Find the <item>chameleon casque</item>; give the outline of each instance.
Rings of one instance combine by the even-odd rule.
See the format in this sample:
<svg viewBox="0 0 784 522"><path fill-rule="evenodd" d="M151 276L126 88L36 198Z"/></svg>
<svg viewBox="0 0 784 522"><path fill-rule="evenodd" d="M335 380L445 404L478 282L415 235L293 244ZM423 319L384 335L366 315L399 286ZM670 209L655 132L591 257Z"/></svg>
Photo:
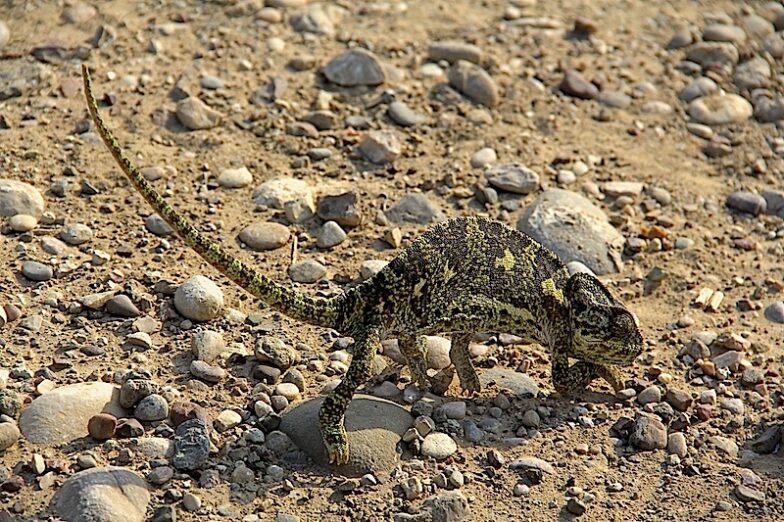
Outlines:
<svg viewBox="0 0 784 522"><path fill-rule="evenodd" d="M564 395L582 390L596 377L604 378L616 390L624 387L624 378L616 366L630 364L644 348L635 316L618 301L597 278L580 272L571 276L557 256L527 235L485 218L456 218L431 227L375 276L331 298L313 298L280 284L250 268L203 235L172 208L134 166L100 116L86 65L82 68L88 110L101 136L117 163L146 201L199 255L249 293L293 319L334 330L354 339L353 357L348 371L338 386L325 398L319 413L320 430L331 464L347 464L350 452L343 417L354 393L370 376L371 362L383 338L397 338L413 379L422 389L428 385L424 335L439 333L451 333L450 355L464 392L479 392L480 382L469 355L469 342L474 332L503 332L513 334L550 349L553 387Z"/></svg>

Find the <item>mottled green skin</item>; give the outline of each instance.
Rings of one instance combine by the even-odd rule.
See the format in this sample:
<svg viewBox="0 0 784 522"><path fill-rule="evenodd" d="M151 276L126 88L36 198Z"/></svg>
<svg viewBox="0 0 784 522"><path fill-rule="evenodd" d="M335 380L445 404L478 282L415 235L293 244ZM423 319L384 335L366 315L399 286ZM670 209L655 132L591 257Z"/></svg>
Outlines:
<svg viewBox="0 0 784 522"><path fill-rule="evenodd" d="M371 362L383 338L397 338L416 383L427 387L425 334L452 333L451 357L464 391L479 391L480 383L467 350L474 332L494 331L511 333L549 348L552 359L552 377L555 388L563 394L581 390L597 377L602 377L618 390L625 382L616 365L629 365L642 349L642 339L632 314L595 278L581 273L571 277L559 259L533 239L500 223L482 218L457 218L432 227L371 279L331 299L311 298L275 282L223 251L174 211L128 159L98 113L86 67L82 69L89 110L99 132L118 164L155 211L201 256L251 294L294 319L329 328L355 339L353 358L347 374L325 400L320 411L320 429L332 463L348 463L348 445L343 416L356 389L370 377Z"/></svg>

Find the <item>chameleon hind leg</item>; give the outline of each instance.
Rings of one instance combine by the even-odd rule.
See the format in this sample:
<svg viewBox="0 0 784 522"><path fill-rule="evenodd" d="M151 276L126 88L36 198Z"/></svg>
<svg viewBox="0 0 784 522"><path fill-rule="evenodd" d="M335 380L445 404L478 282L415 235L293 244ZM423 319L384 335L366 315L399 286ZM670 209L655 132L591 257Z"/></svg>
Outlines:
<svg viewBox="0 0 784 522"><path fill-rule="evenodd" d="M329 462L338 465L346 464L349 459L349 447L347 434L345 426L345 413L356 389L370 378L372 360L379 347L380 340L378 331L374 329L355 336L355 340L353 357L348 371L340 383L325 399L321 406L319 413L319 427L328 455Z"/></svg>
<svg viewBox="0 0 784 522"><path fill-rule="evenodd" d="M470 357L469 346L472 333L459 332L453 334L451 338L450 358L456 369L462 390L467 393L481 391L481 386L480 381Z"/></svg>
<svg viewBox="0 0 784 522"><path fill-rule="evenodd" d="M420 389L426 389L428 385L427 366L427 338L424 336L401 336L398 340L399 347L405 358L413 380L417 384Z"/></svg>

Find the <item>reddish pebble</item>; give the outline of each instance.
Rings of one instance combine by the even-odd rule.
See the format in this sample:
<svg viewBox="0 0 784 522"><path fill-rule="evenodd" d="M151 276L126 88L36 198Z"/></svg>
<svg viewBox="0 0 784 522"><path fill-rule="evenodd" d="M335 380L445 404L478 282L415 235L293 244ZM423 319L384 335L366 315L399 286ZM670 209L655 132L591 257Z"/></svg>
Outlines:
<svg viewBox="0 0 784 522"><path fill-rule="evenodd" d="M111 438L114 436L117 425L117 418L110 414L106 413L100 413L90 418L88 422L88 431L91 437L97 440L106 440Z"/></svg>

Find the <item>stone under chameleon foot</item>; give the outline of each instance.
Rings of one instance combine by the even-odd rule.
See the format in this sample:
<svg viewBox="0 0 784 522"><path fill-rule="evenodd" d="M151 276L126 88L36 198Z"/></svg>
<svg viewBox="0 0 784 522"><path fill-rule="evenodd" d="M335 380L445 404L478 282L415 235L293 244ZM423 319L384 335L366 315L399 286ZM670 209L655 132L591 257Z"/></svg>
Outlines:
<svg viewBox="0 0 784 522"><path fill-rule="evenodd" d="M530 237L499 222L483 218L464 217L445 221L430 228L372 277L330 298L312 297L255 270L210 239L170 205L136 167L100 116L87 65L82 70L88 111L101 138L122 171L153 210L196 252L215 268L264 303L290 318L338 332L342 336L358 338L374 328L374 343L357 363L352 359L353 378L344 377L340 408L330 412L329 422L320 422L330 460L346 464L349 453L343 414L357 386L366 381L365 371L377 340L395 338L402 334L414 337L442 332L505 332L538 342L561 360L593 361L605 367L630 364L643 350L643 340L633 314L593 275L570 274L559 257ZM585 386L598 372L584 373L581 366L574 375L553 379L557 387L575 389ZM461 369L463 390L479 390L478 380ZM604 370L614 387L623 380L612 370ZM421 354L408 359L411 368L424 363ZM414 370L416 380L422 380L421 372Z"/></svg>

